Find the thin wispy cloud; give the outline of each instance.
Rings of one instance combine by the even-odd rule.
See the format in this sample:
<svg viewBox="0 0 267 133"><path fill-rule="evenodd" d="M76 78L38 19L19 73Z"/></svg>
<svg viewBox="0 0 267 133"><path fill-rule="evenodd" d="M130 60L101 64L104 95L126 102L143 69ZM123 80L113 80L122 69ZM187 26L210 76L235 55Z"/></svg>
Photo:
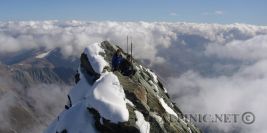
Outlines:
<svg viewBox="0 0 267 133"><path fill-rule="evenodd" d="M170 12L169 15L172 16L177 16L177 13L173 12Z"/></svg>
<svg viewBox="0 0 267 133"><path fill-rule="evenodd" d="M216 15L224 15L224 12L219 10L218 10L213 13Z"/></svg>
<svg viewBox="0 0 267 133"><path fill-rule="evenodd" d="M225 12L220 10L215 10L217 11L209 12L203 12L202 15L207 16L221 16L225 14Z"/></svg>

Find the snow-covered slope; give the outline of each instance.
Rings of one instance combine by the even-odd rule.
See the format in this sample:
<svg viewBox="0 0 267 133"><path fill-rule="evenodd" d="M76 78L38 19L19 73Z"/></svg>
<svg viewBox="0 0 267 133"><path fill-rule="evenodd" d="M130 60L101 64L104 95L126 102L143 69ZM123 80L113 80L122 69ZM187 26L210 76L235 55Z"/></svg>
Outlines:
<svg viewBox="0 0 267 133"><path fill-rule="evenodd" d="M71 89L68 95L69 102L66 108L51 124L44 133L98 133L96 132L105 133L139 133L150 133L158 132L162 133L177 132L200 132L194 125L183 120L184 118L181 112L170 100L165 89L158 79L155 73L134 61L134 66L137 71L135 75L131 77L122 76L119 72L111 72L110 63L112 55L118 47L110 44L111 43L105 41L101 43L95 43L90 45L86 48L81 56L81 63L78 69L80 79L76 85Z"/></svg>
<svg viewBox="0 0 267 133"><path fill-rule="evenodd" d="M37 55L36 58L43 58L49 55L52 50L50 50L48 51Z"/></svg>

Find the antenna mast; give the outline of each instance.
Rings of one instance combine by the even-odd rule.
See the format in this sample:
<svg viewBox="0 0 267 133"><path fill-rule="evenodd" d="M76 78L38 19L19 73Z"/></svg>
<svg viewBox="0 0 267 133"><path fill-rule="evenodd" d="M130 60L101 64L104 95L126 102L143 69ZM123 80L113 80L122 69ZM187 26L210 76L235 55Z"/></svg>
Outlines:
<svg viewBox="0 0 267 133"><path fill-rule="evenodd" d="M132 58L133 58L132 55L132 36L131 38L131 63L133 59Z"/></svg>
<svg viewBox="0 0 267 133"><path fill-rule="evenodd" d="M127 55L128 53L128 34L127 36Z"/></svg>

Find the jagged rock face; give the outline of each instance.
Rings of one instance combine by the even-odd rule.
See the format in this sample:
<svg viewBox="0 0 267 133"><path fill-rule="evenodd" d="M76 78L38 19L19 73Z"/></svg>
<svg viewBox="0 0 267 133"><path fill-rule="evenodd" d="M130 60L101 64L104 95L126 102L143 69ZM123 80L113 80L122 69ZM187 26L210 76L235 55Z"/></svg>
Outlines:
<svg viewBox="0 0 267 133"><path fill-rule="evenodd" d="M167 133L174 132L172 133L183 132L191 132L195 133L200 132L195 126L189 123L184 122L182 113L171 101L162 84L158 79L154 79L153 75L149 69L143 67L134 60L133 66L138 70L136 74L131 78L124 76L118 72L115 72L120 81L121 85L122 85L126 95L126 98L133 102L134 107L130 106L127 107L133 109L129 109L130 115L135 115L134 112L130 112L133 110L139 110L143 114L145 118L150 124L150 133L161 133L165 132ZM112 45L108 42L102 42L102 46L105 50L106 56L107 54L106 60L111 63L111 58L113 53L115 52L118 47ZM173 110L177 115L178 113L178 118L168 113L162 106L159 100L159 97L164 99L164 100ZM156 120L161 116L161 121Z"/></svg>
<svg viewBox="0 0 267 133"><path fill-rule="evenodd" d="M137 71L134 75L130 77L124 76L118 71L113 72L117 77L122 88L125 94L125 98L129 116L127 121L115 123L108 119L101 116L101 111L91 106L86 107L86 112L92 115L94 120L91 124L95 128L97 132L106 133L140 133L184 133L197 133L202 132L191 123L190 123L184 118L182 113L176 105L172 103L168 95L166 90L155 74L150 70L138 64L135 59L132 64ZM82 53L80 60L81 61L80 68L80 72L85 78L88 84L94 86L95 82L101 77L101 74L96 72L92 66L89 59ZM119 47L113 45L106 41L103 41L100 46L105 52L100 54L109 64L109 66L104 67L103 72L111 72L111 62L112 56ZM60 131L56 130L58 132L69 132L65 129ZM125 57L127 53L123 53L123 57ZM53 131L48 129L46 132ZM55 120L54 124L55 123L60 120ZM72 100L70 97L70 102ZM74 107L70 107L69 111L70 109ZM59 119L61 119L59 115Z"/></svg>

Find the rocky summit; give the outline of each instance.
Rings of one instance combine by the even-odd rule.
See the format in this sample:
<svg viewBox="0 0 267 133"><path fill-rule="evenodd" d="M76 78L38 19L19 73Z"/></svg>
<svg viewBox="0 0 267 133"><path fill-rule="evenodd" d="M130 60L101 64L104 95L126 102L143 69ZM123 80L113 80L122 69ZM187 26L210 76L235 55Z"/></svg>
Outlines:
<svg viewBox="0 0 267 133"><path fill-rule="evenodd" d="M136 72L132 77L124 76L118 71L112 71L111 64L112 56L119 47L108 42L104 41L105 42L92 44L87 47L81 55L80 60L80 65L78 69L78 73L79 79L66 97L70 100L66 105L64 111L60 113L58 117L52 122L44 132L47 133L200 133L201 131L184 117L181 111L171 100L166 89L155 73L151 70L141 65L137 60L133 59L133 65ZM128 53L122 52L122 55L125 59Z"/></svg>

